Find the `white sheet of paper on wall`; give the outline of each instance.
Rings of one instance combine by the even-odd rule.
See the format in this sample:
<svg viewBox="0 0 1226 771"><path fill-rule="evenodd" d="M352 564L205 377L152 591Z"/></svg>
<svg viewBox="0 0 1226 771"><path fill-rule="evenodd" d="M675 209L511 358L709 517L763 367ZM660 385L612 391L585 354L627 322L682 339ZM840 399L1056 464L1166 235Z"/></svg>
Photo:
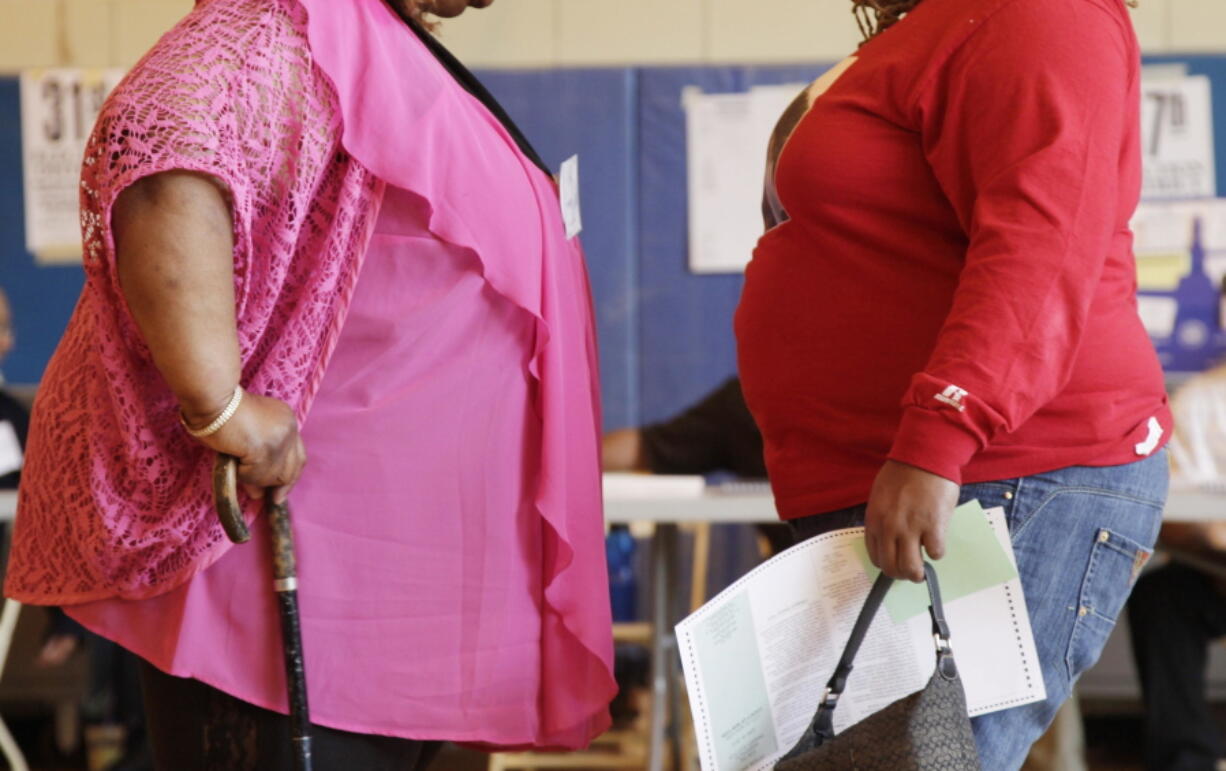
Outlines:
<svg viewBox="0 0 1226 771"><path fill-rule="evenodd" d="M1143 180L1142 199L1147 200L1162 200L1215 197L1216 193L1216 177L1211 87L1208 76L1199 75L1177 78L1151 75L1143 78L1141 89L1141 117Z"/></svg>
<svg viewBox="0 0 1226 771"><path fill-rule="evenodd" d="M0 477L21 469L23 462L23 452L13 424L7 421L0 421Z"/></svg>
<svg viewBox="0 0 1226 771"><path fill-rule="evenodd" d="M776 122L805 84L755 87L748 92L707 94L696 88L686 89L681 96L686 118L689 260L690 270L696 273L733 273L743 271L763 230L761 203L765 174L767 145Z"/></svg>
<svg viewBox="0 0 1226 771"><path fill-rule="evenodd" d="M81 161L89 133L107 95L125 73L120 69L51 68L22 71L20 78L20 97L22 136L22 162L26 247L40 263L80 263L82 252L79 207Z"/></svg>

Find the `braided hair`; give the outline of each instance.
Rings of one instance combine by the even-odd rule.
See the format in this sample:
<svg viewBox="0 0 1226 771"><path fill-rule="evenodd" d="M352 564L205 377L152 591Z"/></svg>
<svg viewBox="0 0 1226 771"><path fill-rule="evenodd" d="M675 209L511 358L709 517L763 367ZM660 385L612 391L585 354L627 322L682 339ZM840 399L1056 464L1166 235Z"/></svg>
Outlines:
<svg viewBox="0 0 1226 771"><path fill-rule="evenodd" d="M853 0L852 12L863 37L865 41L869 40L895 24L923 0Z"/></svg>
<svg viewBox="0 0 1226 771"><path fill-rule="evenodd" d="M852 11L865 42L874 37L895 24L918 5L923 0L852 0ZM1136 7L1139 0L1124 0L1127 6Z"/></svg>

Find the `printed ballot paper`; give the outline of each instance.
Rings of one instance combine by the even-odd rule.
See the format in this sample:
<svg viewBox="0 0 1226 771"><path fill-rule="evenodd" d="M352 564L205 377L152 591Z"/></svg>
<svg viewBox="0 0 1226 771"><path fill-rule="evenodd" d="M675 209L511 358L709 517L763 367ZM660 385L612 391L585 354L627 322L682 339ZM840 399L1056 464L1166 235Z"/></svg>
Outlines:
<svg viewBox="0 0 1226 771"><path fill-rule="evenodd" d="M680 623L676 631L704 771L758 771L768 768L795 743L809 722L877 572L868 562L863 543L863 528L849 528L817 536L782 553L752 571ZM1003 512L970 503L958 508L948 530L947 557L934 563L941 581L953 647L972 716L1045 699L1045 691ZM934 670L935 652L924 587L897 581L870 629L835 715L835 730L840 731L898 699L924 687Z"/></svg>

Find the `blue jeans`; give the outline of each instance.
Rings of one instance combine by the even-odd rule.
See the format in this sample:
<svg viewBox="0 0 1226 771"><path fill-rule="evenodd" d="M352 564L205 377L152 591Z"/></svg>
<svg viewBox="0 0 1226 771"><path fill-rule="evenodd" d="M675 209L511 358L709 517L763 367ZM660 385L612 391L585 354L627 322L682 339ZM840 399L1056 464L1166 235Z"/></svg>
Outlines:
<svg viewBox="0 0 1226 771"><path fill-rule="evenodd" d="M1045 701L975 717L972 722L983 771L1010 771L1021 767L1033 742L1040 737L1070 693L1077 678L1097 660L1126 601L1141 567L1150 555L1157 536L1167 492L1168 462L1165 449L1143 460L1115 467L1071 467L1027 477L963 485L959 503L977 498L985 508L1003 507L1008 523L1047 693ZM834 529L864 524L864 505L792 521L797 538L807 538Z"/></svg>

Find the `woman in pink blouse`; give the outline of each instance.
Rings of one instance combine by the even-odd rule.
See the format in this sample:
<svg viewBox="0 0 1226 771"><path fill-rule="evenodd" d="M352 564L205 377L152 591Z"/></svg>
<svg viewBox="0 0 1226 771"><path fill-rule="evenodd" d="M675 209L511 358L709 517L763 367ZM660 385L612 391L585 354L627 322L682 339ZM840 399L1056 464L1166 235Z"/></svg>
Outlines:
<svg viewBox="0 0 1226 771"><path fill-rule="evenodd" d="M423 768L439 739L503 747L580 747L605 728L613 685L598 469L598 396L590 299L580 246L565 234L556 188L535 153L482 87L419 26L421 11L450 16L490 0L350 0L203 0L135 66L107 101L88 145L82 173L82 216L88 284L43 381L33 422L6 593L25 602L64 605L70 616L142 657L155 754L161 768L271 769L284 764L284 681L264 528L247 547L231 548L213 515L208 472L217 451L238 456L249 521L263 492L292 502L299 549L299 586L317 768Z"/></svg>

